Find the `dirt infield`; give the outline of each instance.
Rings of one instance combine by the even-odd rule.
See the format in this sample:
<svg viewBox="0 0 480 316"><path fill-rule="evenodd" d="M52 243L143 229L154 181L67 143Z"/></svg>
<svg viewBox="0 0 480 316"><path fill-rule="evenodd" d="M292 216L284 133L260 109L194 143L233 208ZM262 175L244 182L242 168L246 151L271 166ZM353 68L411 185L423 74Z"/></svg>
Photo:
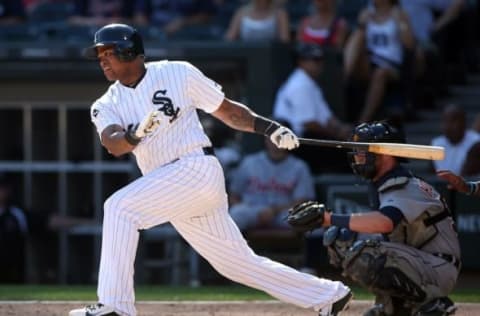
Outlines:
<svg viewBox="0 0 480 316"><path fill-rule="evenodd" d="M287 304L274 301L250 301L248 302L139 302L137 305L139 316L251 316L313 316L318 315L314 311L303 309ZM84 302L56 302L34 301L19 302L0 302L0 316L67 316L70 309L84 305ZM480 315L480 304L458 304L459 307L456 316L469 316ZM372 303L368 301L354 301L349 310L341 316L347 316L362 315L362 312Z"/></svg>

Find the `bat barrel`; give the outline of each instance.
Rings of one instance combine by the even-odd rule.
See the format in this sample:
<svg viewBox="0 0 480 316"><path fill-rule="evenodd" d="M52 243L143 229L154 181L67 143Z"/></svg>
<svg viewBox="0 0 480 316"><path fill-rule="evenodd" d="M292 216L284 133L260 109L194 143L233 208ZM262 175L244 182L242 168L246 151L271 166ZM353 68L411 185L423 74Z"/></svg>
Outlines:
<svg viewBox="0 0 480 316"><path fill-rule="evenodd" d="M362 150L374 153L416 159L439 160L444 160L444 148L437 146L419 145L399 143L377 143L355 142L338 141L317 139L299 138L300 145L310 145L343 149L345 148L352 149Z"/></svg>

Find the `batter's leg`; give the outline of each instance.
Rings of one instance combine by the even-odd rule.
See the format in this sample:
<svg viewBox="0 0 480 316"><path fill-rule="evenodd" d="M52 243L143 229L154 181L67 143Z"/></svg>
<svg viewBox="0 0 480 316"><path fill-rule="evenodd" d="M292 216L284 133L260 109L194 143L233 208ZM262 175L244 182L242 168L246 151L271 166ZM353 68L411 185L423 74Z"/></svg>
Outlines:
<svg viewBox="0 0 480 316"><path fill-rule="evenodd" d="M109 306L122 315L135 316L133 279L134 271L134 263L139 236L138 229L146 229L167 222L176 217L187 218L204 213L204 209L213 209L226 199L223 174L221 167L216 159L205 156L200 158L190 159L183 159L156 170L136 180L115 193L105 201L101 259L98 289L99 302Z"/></svg>
<svg viewBox="0 0 480 316"><path fill-rule="evenodd" d="M318 310L328 306L346 295L349 291L348 287L339 282L318 278L309 274L305 274L287 266L255 254L246 242L241 233L229 215L225 208L207 214L186 219L176 219L170 222L177 230L219 273L232 280L263 291L280 300L302 307Z"/></svg>
<svg viewBox="0 0 480 316"><path fill-rule="evenodd" d="M103 226L101 256L97 294L100 302L108 306L114 307L117 313L124 315L136 315L136 310L134 304L135 299L133 281L134 262L139 238L138 226L132 218L117 205L119 199L111 198L105 202Z"/></svg>

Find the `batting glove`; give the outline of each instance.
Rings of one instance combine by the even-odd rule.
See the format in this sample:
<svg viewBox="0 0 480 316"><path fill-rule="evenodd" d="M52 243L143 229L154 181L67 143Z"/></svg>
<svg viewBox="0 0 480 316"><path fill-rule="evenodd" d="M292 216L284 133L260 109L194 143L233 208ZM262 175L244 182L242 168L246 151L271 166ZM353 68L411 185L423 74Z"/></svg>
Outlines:
<svg viewBox="0 0 480 316"><path fill-rule="evenodd" d="M135 125L130 127L125 134L125 137L128 142L133 145L137 145L143 138L151 134L160 126L161 116L160 112L157 110L152 110L141 122Z"/></svg>
<svg viewBox="0 0 480 316"><path fill-rule="evenodd" d="M297 136L288 128L281 126L280 126L270 135L270 139L278 148L291 150L298 147L299 145L299 141Z"/></svg>

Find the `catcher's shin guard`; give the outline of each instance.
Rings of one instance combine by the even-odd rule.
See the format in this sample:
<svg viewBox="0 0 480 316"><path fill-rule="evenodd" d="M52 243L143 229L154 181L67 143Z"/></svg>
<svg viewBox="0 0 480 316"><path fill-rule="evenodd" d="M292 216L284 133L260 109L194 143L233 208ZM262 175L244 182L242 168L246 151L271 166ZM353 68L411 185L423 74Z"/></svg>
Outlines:
<svg viewBox="0 0 480 316"><path fill-rule="evenodd" d="M400 265L391 257L386 255L382 249L382 245L380 241L374 240L362 240L354 243L346 257L343 263L343 274L351 278L374 293L381 293L381 294L399 298L406 301L422 303L425 300L427 295L420 285L415 281L413 276L416 275L416 271L411 271L411 266Z"/></svg>

